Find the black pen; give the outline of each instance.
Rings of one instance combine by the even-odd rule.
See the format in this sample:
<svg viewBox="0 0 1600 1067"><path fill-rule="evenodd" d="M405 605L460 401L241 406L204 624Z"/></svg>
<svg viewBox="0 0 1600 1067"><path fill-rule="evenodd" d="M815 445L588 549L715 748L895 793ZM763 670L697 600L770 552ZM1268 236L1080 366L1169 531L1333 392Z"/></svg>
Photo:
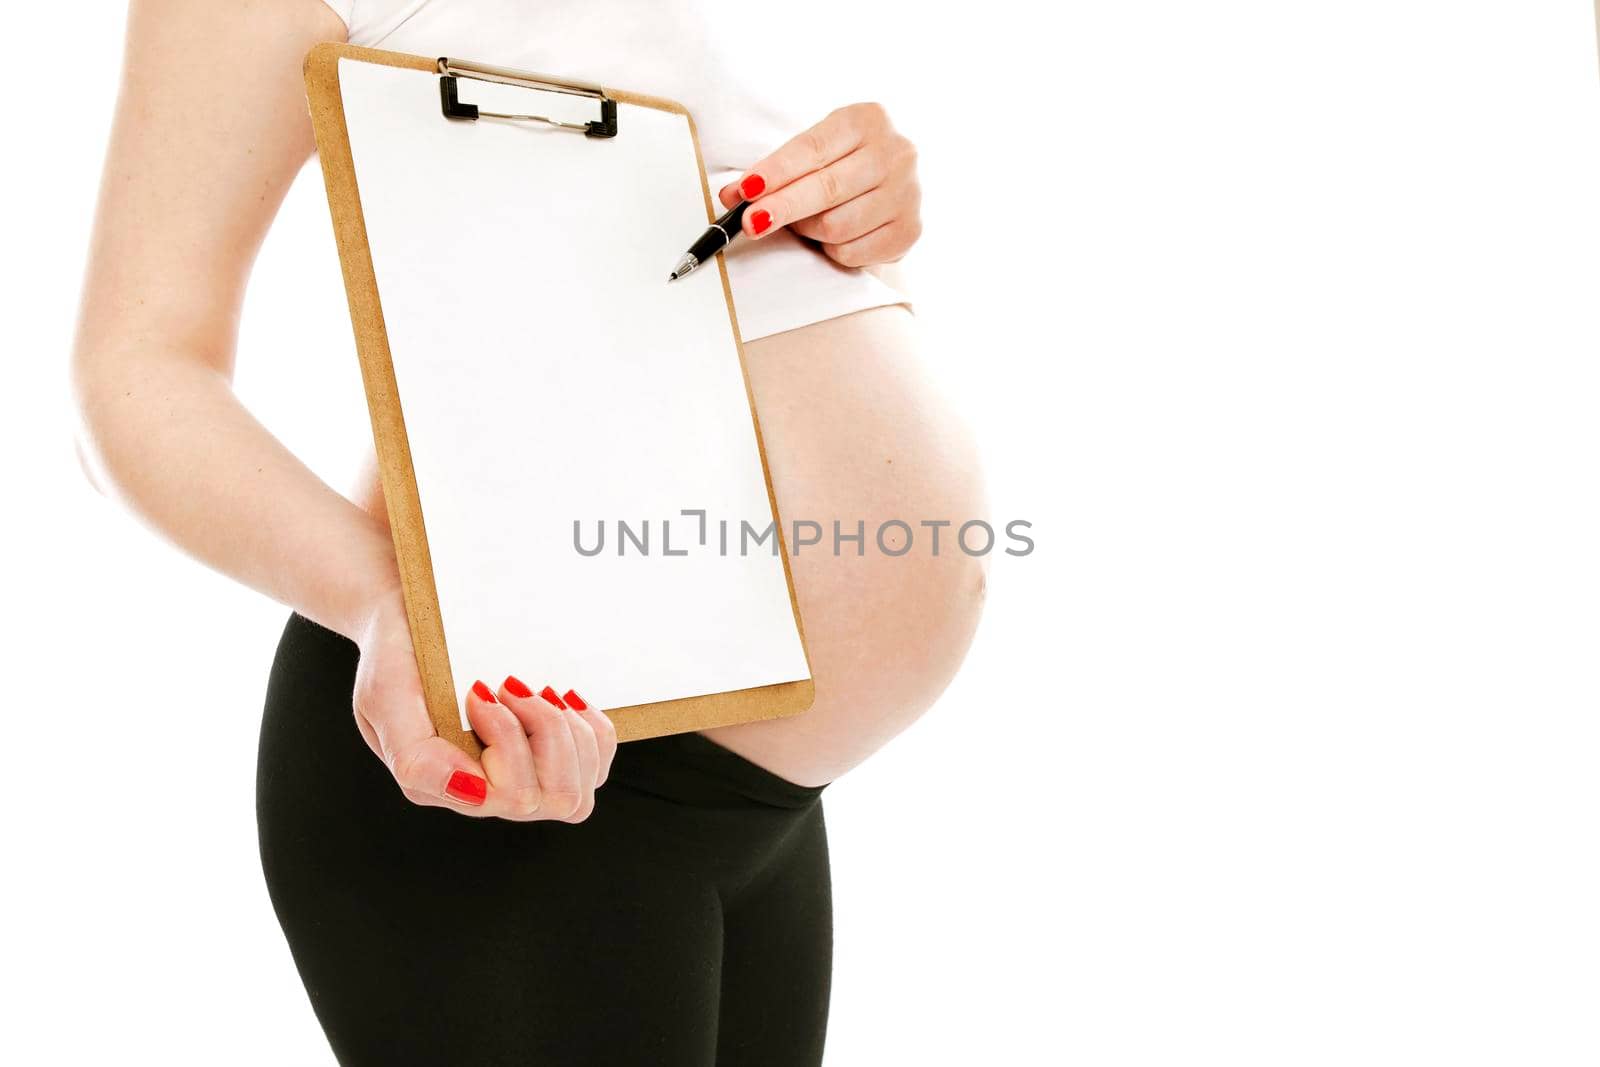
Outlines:
<svg viewBox="0 0 1600 1067"><path fill-rule="evenodd" d="M685 276L727 246L740 230L743 216L750 201L742 200L738 204L721 216L696 240L679 260L669 276L669 282Z"/></svg>

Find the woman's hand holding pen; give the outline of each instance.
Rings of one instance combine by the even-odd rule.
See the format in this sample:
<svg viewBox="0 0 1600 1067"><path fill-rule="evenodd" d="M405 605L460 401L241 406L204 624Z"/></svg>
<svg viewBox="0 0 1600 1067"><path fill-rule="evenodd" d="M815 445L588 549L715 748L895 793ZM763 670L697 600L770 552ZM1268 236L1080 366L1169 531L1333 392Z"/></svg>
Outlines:
<svg viewBox="0 0 1600 1067"><path fill-rule="evenodd" d="M538 690L509 675L496 692L479 680L466 696L468 721L485 747L479 762L438 736L427 713L401 593L395 588L378 598L357 641L360 655L353 696L354 713L363 738L394 776L406 798L419 805L445 807L466 814L522 821L547 820L580 823L594 810L596 788L605 781L618 745L610 719L572 690L561 692L548 685Z"/></svg>
<svg viewBox="0 0 1600 1067"><path fill-rule="evenodd" d="M861 102L837 110L753 166L740 180L725 186L718 196L730 209L742 199L752 201L743 218L743 233L757 240L784 227L818 242L829 257L847 267L863 267L899 260L921 236L920 193L914 145L894 129L882 105Z"/></svg>

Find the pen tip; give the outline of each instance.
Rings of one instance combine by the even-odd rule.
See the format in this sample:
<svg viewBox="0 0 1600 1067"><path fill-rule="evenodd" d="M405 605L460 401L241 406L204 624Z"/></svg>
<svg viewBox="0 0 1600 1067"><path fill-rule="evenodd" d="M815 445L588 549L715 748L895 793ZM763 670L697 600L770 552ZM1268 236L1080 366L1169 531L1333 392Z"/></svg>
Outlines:
<svg viewBox="0 0 1600 1067"><path fill-rule="evenodd" d="M675 272L669 273L669 282L674 281L678 278L678 274Z"/></svg>

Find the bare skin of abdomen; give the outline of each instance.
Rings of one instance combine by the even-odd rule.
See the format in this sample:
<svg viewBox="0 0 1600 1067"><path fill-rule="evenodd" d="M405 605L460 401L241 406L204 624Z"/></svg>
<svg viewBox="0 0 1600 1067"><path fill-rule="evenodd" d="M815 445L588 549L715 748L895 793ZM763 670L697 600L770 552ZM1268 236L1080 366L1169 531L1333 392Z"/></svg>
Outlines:
<svg viewBox="0 0 1600 1067"><path fill-rule="evenodd" d="M802 715L706 730L706 736L786 779L809 786L831 781L866 758L925 712L951 680L970 643L983 603L985 559L962 552L955 535L964 521L985 517L982 482L972 441L962 420L927 380L917 358L914 322L903 306L866 310L745 344L745 355L781 519L790 538L796 522L820 525L823 539L814 546L790 546L792 570L815 684L815 705ZM901 556L886 554L876 542L880 524L897 519L911 527L911 549ZM386 514L370 457L356 500L382 520ZM849 536L864 522L864 547L846 541L834 553L833 521ZM883 542L894 553L904 548L904 532L891 525ZM933 552L933 529L922 524L940 521L938 553Z"/></svg>

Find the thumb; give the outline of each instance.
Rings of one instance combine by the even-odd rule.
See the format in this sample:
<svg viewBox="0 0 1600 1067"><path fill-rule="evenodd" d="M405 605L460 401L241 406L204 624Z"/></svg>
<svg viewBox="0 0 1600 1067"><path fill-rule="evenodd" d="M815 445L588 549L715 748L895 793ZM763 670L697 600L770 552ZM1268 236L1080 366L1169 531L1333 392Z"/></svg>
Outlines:
<svg viewBox="0 0 1600 1067"><path fill-rule="evenodd" d="M374 733L383 760L406 796L417 803L455 802L469 808L481 806L485 800L486 781L481 767L465 753L437 735L421 697L417 695L384 704L363 714Z"/></svg>

